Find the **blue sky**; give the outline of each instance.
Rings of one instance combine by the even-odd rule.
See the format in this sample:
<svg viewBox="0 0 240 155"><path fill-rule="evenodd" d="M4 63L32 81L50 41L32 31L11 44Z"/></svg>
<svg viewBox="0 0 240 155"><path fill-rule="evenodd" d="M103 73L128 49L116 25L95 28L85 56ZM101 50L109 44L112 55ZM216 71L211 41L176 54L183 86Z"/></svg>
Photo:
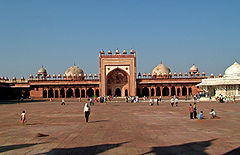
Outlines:
<svg viewBox="0 0 240 155"><path fill-rule="evenodd" d="M57 73L64 73L64 71L75 63L87 73L98 73L99 69L98 52L102 49L106 51L110 50L115 51L118 47L120 51L134 49L137 55L137 72L144 72L148 73L162 61L173 72L187 72L193 63L198 67L200 72L213 73L216 75L223 73L226 68L233 63L235 58L240 62L240 0L234 0L143 0L91 0L87 1L73 0L66 0L16 1L9 0L0 2L0 76L7 76L11 78L16 75L19 79L22 76L28 77L29 74L36 74L37 70L43 65L50 74Z"/></svg>

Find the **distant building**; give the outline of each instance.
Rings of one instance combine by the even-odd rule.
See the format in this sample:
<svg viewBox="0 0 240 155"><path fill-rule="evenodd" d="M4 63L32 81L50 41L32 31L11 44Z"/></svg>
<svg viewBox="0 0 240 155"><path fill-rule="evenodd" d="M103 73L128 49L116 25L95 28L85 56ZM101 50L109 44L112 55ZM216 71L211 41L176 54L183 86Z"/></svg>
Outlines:
<svg viewBox="0 0 240 155"><path fill-rule="evenodd" d="M206 92L207 96L217 96L221 94L221 95L226 96L235 96L236 98L240 98L239 90L240 88L240 65L239 65L236 60L232 65L225 70L225 73L223 77L220 73L219 77L215 77L212 75L207 79L203 79L201 83L197 85L199 86Z"/></svg>
<svg viewBox="0 0 240 155"><path fill-rule="evenodd" d="M136 73L136 52L132 49L128 55L126 49L121 54L118 49L117 49L114 55L110 49L106 54L103 50L99 52L99 74L91 74L87 75L84 71L75 65L66 70L66 71L63 75L59 74L50 75L44 67L41 67L38 71L35 76L31 74L28 80L21 76L21 79L9 79L6 77L1 77L0 82L0 98L17 98L21 96L35 98L83 98L95 96L105 96L109 95L120 96L141 96L139 97L147 96L155 98L160 96L167 97L174 96L183 97L195 95L200 91L197 84L201 83L202 79L206 78L204 71L201 76L195 64L190 68L189 73L172 73L170 69L161 63L153 69L151 73Z"/></svg>

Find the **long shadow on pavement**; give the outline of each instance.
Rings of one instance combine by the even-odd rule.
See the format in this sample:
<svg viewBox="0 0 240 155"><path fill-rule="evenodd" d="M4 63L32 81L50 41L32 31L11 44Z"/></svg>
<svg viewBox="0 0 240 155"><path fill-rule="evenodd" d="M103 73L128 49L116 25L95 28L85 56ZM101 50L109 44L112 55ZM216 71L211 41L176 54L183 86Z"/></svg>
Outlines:
<svg viewBox="0 0 240 155"><path fill-rule="evenodd" d="M129 141L120 143L112 144L105 144L89 146L82 147L70 148L57 148L51 150L51 151L44 153L40 153L43 154L55 154L59 155L63 154L62 155L68 154L75 155L73 154L78 154L85 155L83 154L90 155L94 155L99 154L111 149L119 147L124 144L129 143Z"/></svg>
<svg viewBox="0 0 240 155"><path fill-rule="evenodd" d="M12 145L4 146L0 146L0 153L6 152L12 150L19 149L27 147L29 147L40 144L44 144L42 143L34 143L30 144L22 144Z"/></svg>
<svg viewBox="0 0 240 155"><path fill-rule="evenodd" d="M152 150L146 153L142 154L143 155L149 154L164 155L169 155L188 154L201 155L205 155L209 154L205 152L206 148L210 146L213 143L211 142L217 139L212 139L207 141L193 142L180 145L166 146L156 147L152 147Z"/></svg>
<svg viewBox="0 0 240 155"><path fill-rule="evenodd" d="M106 122L110 120L99 120L97 121L90 121L87 123L95 123L102 122Z"/></svg>
<svg viewBox="0 0 240 155"><path fill-rule="evenodd" d="M240 147L237 148L224 154L225 155L239 155L240 153Z"/></svg>

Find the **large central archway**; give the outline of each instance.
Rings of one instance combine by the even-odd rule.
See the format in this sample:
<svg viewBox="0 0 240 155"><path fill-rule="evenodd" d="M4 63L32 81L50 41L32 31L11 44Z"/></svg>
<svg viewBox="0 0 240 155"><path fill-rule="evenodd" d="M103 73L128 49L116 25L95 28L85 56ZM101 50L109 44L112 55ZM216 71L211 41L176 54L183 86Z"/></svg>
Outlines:
<svg viewBox="0 0 240 155"><path fill-rule="evenodd" d="M125 95L129 96L130 95L125 93L126 91L128 94L129 87L129 77L128 73L127 73L121 69L117 68L116 68L107 75L107 87L108 93L107 93L108 95L121 96L125 96ZM110 93L115 93L113 94L108 94Z"/></svg>

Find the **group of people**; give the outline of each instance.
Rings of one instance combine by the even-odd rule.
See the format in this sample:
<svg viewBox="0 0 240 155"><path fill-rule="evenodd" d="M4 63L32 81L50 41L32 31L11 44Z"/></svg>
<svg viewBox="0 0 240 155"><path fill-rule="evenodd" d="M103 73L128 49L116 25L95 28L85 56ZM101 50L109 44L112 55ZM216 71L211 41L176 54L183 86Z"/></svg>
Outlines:
<svg viewBox="0 0 240 155"><path fill-rule="evenodd" d="M204 119L203 115L203 111L199 111L201 112L197 115L197 108L196 103L192 104L194 105L190 104L189 109L190 115L190 119L200 119L198 120ZM216 111L215 113L214 109L211 109L210 113L209 113L211 117L211 118L215 118L216 116Z"/></svg>
<svg viewBox="0 0 240 155"><path fill-rule="evenodd" d="M224 96L220 94L220 95L216 97L217 104L218 103L227 103L235 101L235 97L234 95L232 99L232 96L225 96L224 98Z"/></svg>
<svg viewBox="0 0 240 155"><path fill-rule="evenodd" d="M125 98L125 102L128 103L139 103L139 97L137 96L129 96Z"/></svg>
<svg viewBox="0 0 240 155"><path fill-rule="evenodd" d="M174 104L176 105L174 106L178 106L178 98L177 97L173 97L170 99L170 103L173 108Z"/></svg>

